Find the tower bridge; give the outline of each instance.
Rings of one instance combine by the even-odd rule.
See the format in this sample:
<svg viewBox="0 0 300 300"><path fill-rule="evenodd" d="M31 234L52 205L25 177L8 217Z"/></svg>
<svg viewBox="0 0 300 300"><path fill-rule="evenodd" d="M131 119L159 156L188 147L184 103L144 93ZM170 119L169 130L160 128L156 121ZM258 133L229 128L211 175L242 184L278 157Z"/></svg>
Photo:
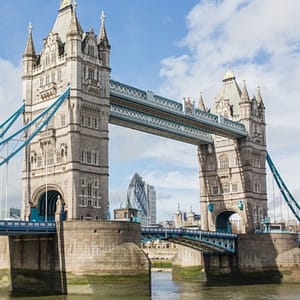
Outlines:
<svg viewBox="0 0 300 300"><path fill-rule="evenodd" d="M64 0L60 5L56 20L47 37L39 54L35 50L32 30L30 26L23 58L23 90L24 106L1 124L0 150L10 143L15 143L17 135L21 135L20 142L10 153L0 156L0 165L6 165L20 151L24 149L22 204L22 221L15 223L0 222L0 233L10 236L10 245L15 256L21 253L29 257L18 257L14 263L19 272L32 268L30 262L34 261L29 243L30 238L18 238L32 234L46 235L48 239L32 239L35 251L57 249L52 253L61 283L68 272L106 275L115 272L112 259L128 259L116 265L127 266L126 272L145 272L148 262L136 248L141 239L139 225L128 222L114 222L107 220L109 208L108 186L109 170L109 123L118 125L196 145L198 152L200 196L201 231L197 232L141 229L145 239L155 237L175 240L183 245L199 249L204 253L218 252L229 258L225 266L226 272L241 268L248 271L253 264L258 268L266 266L272 270L277 268L277 254L289 252L286 257L292 257L298 242L292 234L288 235L288 243L277 245L275 240L285 240L287 236L253 237L253 233L260 230L267 213L266 166L267 149L265 125L265 108L259 87L254 97L250 99L245 82L240 88L232 71L225 73L220 91L210 113L200 98L198 107L188 99L181 103L110 79L110 45L103 15L98 36L92 29L84 33L76 14L76 2ZM242 237L225 233L230 231L230 217L234 214L239 216ZM203 264L222 269L224 264L223 258L214 261L212 256ZM18 117L23 117L23 127L10 133L11 126ZM271 262L261 250L265 247L273 251ZM285 193L295 211L299 208L289 193ZM272 169L282 187L286 187L272 163ZM48 228L47 221L55 221L57 226ZM253 246L256 239L262 246L258 249ZM49 262L45 261L47 271L52 272ZM131 267L129 263L135 259L140 262ZM248 246L254 259L247 255ZM234 253L238 253L238 259L233 262ZM65 293L65 285L57 287ZM23 266L27 259L29 265ZM94 261L99 262L100 267Z"/></svg>

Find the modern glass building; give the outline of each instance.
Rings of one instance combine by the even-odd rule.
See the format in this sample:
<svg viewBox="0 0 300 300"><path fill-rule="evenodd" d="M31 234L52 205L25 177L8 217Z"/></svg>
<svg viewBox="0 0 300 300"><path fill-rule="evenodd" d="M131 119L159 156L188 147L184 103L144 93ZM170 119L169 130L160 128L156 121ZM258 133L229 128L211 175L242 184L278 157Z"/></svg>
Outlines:
<svg viewBox="0 0 300 300"><path fill-rule="evenodd" d="M147 191L148 209L148 225L153 225L157 223L157 218L156 199L156 192L154 186L150 185L147 184Z"/></svg>
<svg viewBox="0 0 300 300"><path fill-rule="evenodd" d="M142 178L138 173L135 173L129 185L127 193L127 199L126 208L133 208L138 210L138 216L140 219L142 225L148 225L156 223L156 193L154 187L145 183Z"/></svg>

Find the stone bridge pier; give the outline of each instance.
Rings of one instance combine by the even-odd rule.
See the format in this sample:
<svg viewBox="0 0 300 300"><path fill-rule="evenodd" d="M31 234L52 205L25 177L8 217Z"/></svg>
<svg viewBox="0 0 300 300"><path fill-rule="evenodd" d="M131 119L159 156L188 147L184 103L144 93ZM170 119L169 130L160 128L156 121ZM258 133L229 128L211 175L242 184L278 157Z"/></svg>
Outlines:
<svg viewBox="0 0 300 300"><path fill-rule="evenodd" d="M213 285L244 284L279 283L300 283L300 270L299 266L300 258L300 250L298 246L298 234L290 233L265 233L261 234L247 234L239 235L238 237L236 254L205 253L200 251L183 246L178 246L178 252L173 262L173 279L178 280L190 280L204 282Z"/></svg>

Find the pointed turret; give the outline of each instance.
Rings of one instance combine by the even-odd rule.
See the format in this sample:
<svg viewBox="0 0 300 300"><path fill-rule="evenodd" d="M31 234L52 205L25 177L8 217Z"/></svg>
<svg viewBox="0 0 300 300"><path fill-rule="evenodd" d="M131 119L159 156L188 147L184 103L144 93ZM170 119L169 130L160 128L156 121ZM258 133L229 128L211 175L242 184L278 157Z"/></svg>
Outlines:
<svg viewBox="0 0 300 300"><path fill-rule="evenodd" d="M105 17L104 11L102 11L101 18L101 25L99 34L98 39L98 44L99 46L105 48L109 48L110 50L110 46L108 38L105 27L105 21L106 15Z"/></svg>
<svg viewBox="0 0 300 300"><path fill-rule="evenodd" d="M241 100L241 91L237 83L234 75L232 71L228 70L225 74L223 79L223 83L219 93L216 99L215 106L213 109L213 112L231 118L235 119L239 117L240 113L239 108L239 104Z"/></svg>
<svg viewBox="0 0 300 300"><path fill-rule="evenodd" d="M99 34L98 39L98 46L100 57L101 58L103 67L105 67L109 68L110 62L110 46L107 35L105 27L105 18L106 18L104 13L102 10L101 19L101 25Z"/></svg>
<svg viewBox="0 0 300 300"><path fill-rule="evenodd" d="M260 108L265 109L265 108L262 98L261 93L259 85L257 88L257 92L256 97L259 109Z"/></svg>
<svg viewBox="0 0 300 300"><path fill-rule="evenodd" d="M198 103L198 109L205 111L206 111L206 109L203 98L202 92L201 91L200 96Z"/></svg>
<svg viewBox="0 0 300 300"><path fill-rule="evenodd" d="M250 99L246 85L246 81L244 79L244 82L242 90L241 98L241 102L250 102Z"/></svg>
<svg viewBox="0 0 300 300"><path fill-rule="evenodd" d="M239 103L240 111L240 120L247 119L249 119L251 114L251 103L250 99L246 85L246 81L244 79L243 87L241 93L241 98Z"/></svg>
<svg viewBox="0 0 300 300"><path fill-rule="evenodd" d="M55 34L56 33L58 34L63 44L64 42L65 44L67 35L70 32L78 34L82 34L83 32L82 28L80 25L76 15L76 7L77 5L75 0L73 0L73 4L70 0L65 0L61 2L61 3L58 15L51 31Z"/></svg>
<svg viewBox="0 0 300 300"><path fill-rule="evenodd" d="M29 31L28 36L27 43L25 48L23 57L35 57L36 55L35 49L32 36L32 26L30 22L29 24Z"/></svg>
<svg viewBox="0 0 300 300"><path fill-rule="evenodd" d="M71 14L71 18L69 28L67 34L67 36L71 35L74 36L78 36L82 37L83 30L82 29L80 24L79 23L78 18L77 20L76 9L77 5L75 1L74 0L73 7Z"/></svg>
<svg viewBox="0 0 300 300"><path fill-rule="evenodd" d="M24 99L26 100L26 104L31 104L32 90L32 80L33 70L37 63L37 57L34 46L33 42L32 33L32 26L29 22L29 26L28 31L29 29L28 37L26 45L23 56L23 77L22 75L23 83L23 90L27 91L23 94Z"/></svg>

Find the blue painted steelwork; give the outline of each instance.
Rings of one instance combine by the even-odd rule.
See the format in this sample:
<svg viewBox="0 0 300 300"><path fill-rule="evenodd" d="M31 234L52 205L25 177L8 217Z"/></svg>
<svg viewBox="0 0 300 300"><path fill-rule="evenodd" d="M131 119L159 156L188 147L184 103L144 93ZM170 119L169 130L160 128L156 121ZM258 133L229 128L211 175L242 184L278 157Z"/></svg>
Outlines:
<svg viewBox="0 0 300 300"><path fill-rule="evenodd" d="M54 222L35 222L29 221L2 220L4 221L0 221L0 235L16 235L37 234L55 234L56 232L56 223Z"/></svg>
<svg viewBox="0 0 300 300"><path fill-rule="evenodd" d="M146 111L152 111L152 115L159 116L167 116L173 120L178 120L181 125L195 124L193 127L207 131L213 134L221 135L227 137L231 137L241 138L247 136L247 132L243 124L228 119L222 116L217 115L194 108L192 112L185 111L183 105L177 102L154 94L154 93L141 90L113 80L110 80L110 95L112 105L117 105L145 112Z"/></svg>
<svg viewBox="0 0 300 300"><path fill-rule="evenodd" d="M224 253L225 252L231 253L235 253L236 249L236 242L237 236L236 234L217 232L209 232L198 230L179 228L180 229L172 228L167 228L145 227L141 227L142 240L144 243L148 241L155 240L171 240L176 243L176 239L179 243L181 238L185 238L187 247L190 240L191 247L193 242L199 243L199 248L202 245L209 250L208 252Z"/></svg>
<svg viewBox="0 0 300 300"><path fill-rule="evenodd" d="M6 163L25 147L29 144L32 139L38 134L54 115L56 111L60 108L63 103L70 95L70 87L68 87L56 100L43 111L32 120L6 138L0 141L0 146L4 145L14 140L17 136L21 134L25 134L32 125L37 125L30 135L26 136L25 140L18 146L14 148L12 152L7 155L3 157L1 155L0 167ZM45 118L43 121L39 122L44 116Z"/></svg>
<svg viewBox="0 0 300 300"><path fill-rule="evenodd" d="M25 104L21 104L23 105L6 120L1 124L0 125L0 130L2 130L2 132L0 134L0 138L3 138L4 136L7 132L12 126L19 117L24 111L25 107Z"/></svg>
<svg viewBox="0 0 300 300"><path fill-rule="evenodd" d="M300 206L287 187L279 173L272 160L269 154L270 153L267 153L266 158L267 162L275 180L278 187L284 199L294 215L299 222L300 222Z"/></svg>
<svg viewBox="0 0 300 300"><path fill-rule="evenodd" d="M173 138L177 138L179 140L189 140L190 143L198 144L201 143L207 143L212 144L213 140L210 134L202 130L189 126L170 120L168 120L139 111L136 111L129 108L120 106L115 104L111 104L110 111L110 118L112 118L129 122L133 122L138 125L140 130L142 126L149 128L153 130L158 130L159 135L164 135L161 133L165 132L167 136L173 135Z"/></svg>

